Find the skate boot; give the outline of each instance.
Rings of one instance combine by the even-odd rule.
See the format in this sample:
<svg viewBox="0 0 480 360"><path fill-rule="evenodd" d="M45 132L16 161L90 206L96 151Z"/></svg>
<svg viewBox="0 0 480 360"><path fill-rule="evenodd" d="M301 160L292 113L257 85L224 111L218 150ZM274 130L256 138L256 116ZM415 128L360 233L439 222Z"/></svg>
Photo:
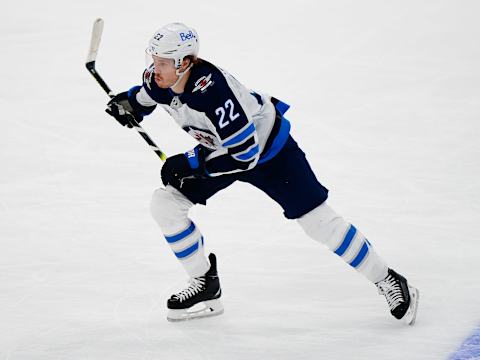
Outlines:
<svg viewBox="0 0 480 360"><path fill-rule="evenodd" d="M221 289L217 271L217 265L215 256L212 252L209 256L211 267L205 275L198 277L192 278L188 287L178 293L171 296L167 303L168 310L167 320L172 321L180 321L212 316L223 314L223 306L219 299L221 295Z"/></svg>
<svg viewBox="0 0 480 360"><path fill-rule="evenodd" d="M406 279L391 269L388 269L388 274L386 278L376 284L379 294L385 296L390 309L391 314L396 318L402 320L409 325L413 325L415 322L418 305L419 295L419 290L408 284Z"/></svg>

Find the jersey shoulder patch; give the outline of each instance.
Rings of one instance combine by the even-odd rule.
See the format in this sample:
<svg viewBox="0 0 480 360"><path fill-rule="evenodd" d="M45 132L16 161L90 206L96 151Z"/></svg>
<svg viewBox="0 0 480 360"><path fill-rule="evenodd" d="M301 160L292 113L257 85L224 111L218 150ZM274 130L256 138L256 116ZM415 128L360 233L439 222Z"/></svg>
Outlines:
<svg viewBox="0 0 480 360"><path fill-rule="evenodd" d="M204 60L203 59L201 63L196 65L192 68L190 77L185 90L190 94L195 96L204 95L200 97L206 97L211 91L215 92L219 90L218 88L222 88L226 85L226 81L222 73L219 68L212 64Z"/></svg>
<svg viewBox="0 0 480 360"><path fill-rule="evenodd" d="M212 73L207 74L209 75L204 75L199 78L199 79L195 81L194 85L195 85L192 91L192 93L199 91L203 93L207 91L208 87L214 85L214 81L212 79Z"/></svg>

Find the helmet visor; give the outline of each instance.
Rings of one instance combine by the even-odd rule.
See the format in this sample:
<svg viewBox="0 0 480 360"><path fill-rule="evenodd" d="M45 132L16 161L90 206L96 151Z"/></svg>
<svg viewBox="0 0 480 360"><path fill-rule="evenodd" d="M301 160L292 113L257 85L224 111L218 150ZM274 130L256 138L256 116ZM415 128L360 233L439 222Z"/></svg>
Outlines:
<svg viewBox="0 0 480 360"><path fill-rule="evenodd" d="M153 56L152 57L150 50L149 52L149 48L148 47L145 51L145 66L147 69L153 66L154 63Z"/></svg>

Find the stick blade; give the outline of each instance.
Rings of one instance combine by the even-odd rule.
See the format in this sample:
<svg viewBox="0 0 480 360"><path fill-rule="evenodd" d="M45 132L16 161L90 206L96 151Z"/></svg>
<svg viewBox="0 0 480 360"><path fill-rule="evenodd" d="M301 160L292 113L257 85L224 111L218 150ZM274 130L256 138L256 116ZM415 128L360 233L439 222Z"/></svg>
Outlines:
<svg viewBox="0 0 480 360"><path fill-rule="evenodd" d="M95 62L97 55L100 43L104 25L104 22L102 18L97 18L94 22L92 30L92 34L91 39L89 50L86 61L86 64L93 63Z"/></svg>

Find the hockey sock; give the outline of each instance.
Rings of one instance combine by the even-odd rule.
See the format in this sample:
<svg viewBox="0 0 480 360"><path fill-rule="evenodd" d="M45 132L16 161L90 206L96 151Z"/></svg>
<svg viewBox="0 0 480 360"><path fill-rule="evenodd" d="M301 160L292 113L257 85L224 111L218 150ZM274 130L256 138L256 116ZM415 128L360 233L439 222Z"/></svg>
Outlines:
<svg viewBox="0 0 480 360"><path fill-rule="evenodd" d="M325 244L332 251L339 256L348 264L374 283L382 280L388 275L388 268L382 258L377 254L372 246L362 233L357 230L354 225L347 222L325 203L324 203L297 220L306 233L315 240Z"/></svg>
<svg viewBox="0 0 480 360"><path fill-rule="evenodd" d="M210 269L210 264L204 252L204 240L202 235L197 227L188 217L188 211L193 205L185 196L171 186L167 186L166 189L159 188L154 192L151 203L151 212L153 217L161 228L167 242L178 259L190 277L196 277L204 275Z"/></svg>

